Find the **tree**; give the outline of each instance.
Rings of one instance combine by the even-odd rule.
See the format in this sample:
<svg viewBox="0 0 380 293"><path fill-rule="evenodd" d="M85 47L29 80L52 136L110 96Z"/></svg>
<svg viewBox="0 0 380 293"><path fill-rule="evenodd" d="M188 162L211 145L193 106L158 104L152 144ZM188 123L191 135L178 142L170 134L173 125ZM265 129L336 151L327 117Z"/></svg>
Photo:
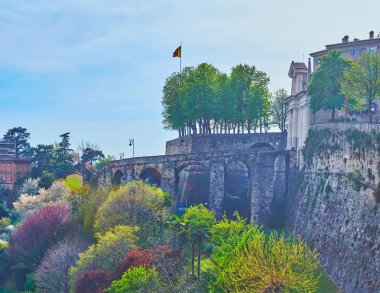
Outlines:
<svg viewBox="0 0 380 293"><path fill-rule="evenodd" d="M213 117L217 87L218 85L217 79L220 73L214 66L206 63L199 64L195 69L189 70L188 74L184 77L182 81L180 94L181 98L182 114L186 117L186 121L192 126L192 130L195 135L198 131L201 134L207 134L211 133L211 122Z"/></svg>
<svg viewBox="0 0 380 293"><path fill-rule="evenodd" d="M282 132L286 131L287 125L286 125L288 109L286 103L286 101L288 97L288 95L285 89L277 89L270 97L271 111L272 123L278 127Z"/></svg>
<svg viewBox="0 0 380 293"><path fill-rule="evenodd" d="M64 239L48 250L35 272L35 278L39 292L52 292L69 293L69 280L68 275L70 267L76 264L79 253L84 250L84 245L82 241L78 239Z"/></svg>
<svg viewBox="0 0 380 293"><path fill-rule="evenodd" d="M109 286L111 282L109 273L101 270L88 270L84 272L84 273L78 280L75 287L75 293L103 293L105 288L109 287Z"/></svg>
<svg viewBox="0 0 380 293"><path fill-rule="evenodd" d="M315 113L321 109L331 110L333 121L335 117L335 109L341 109L344 105L345 98L341 91L341 83L344 78L344 74L351 66L351 61L342 57L340 51L332 50L320 59L320 64L318 69L312 74L308 87L307 93L310 98L309 105L312 112Z"/></svg>
<svg viewBox="0 0 380 293"><path fill-rule="evenodd" d="M216 223L216 219L212 212L202 205L197 205L199 206L194 206L187 209L183 217L187 225L189 238L192 242L192 273L194 276L194 252L195 242L199 243L198 244L198 265L197 276L200 281L200 267L201 253L202 241L210 238L210 232L212 225Z"/></svg>
<svg viewBox="0 0 380 293"><path fill-rule="evenodd" d="M10 254L14 261L23 263L31 267L38 264L46 251L48 249L56 242L59 236L59 232L68 224L71 219L71 214L67 206L59 204L46 206L27 216L14 233L10 243Z"/></svg>
<svg viewBox="0 0 380 293"><path fill-rule="evenodd" d="M28 141L30 138L30 133L26 131L28 130L26 128L20 127L16 127L9 129L6 133L3 138L7 141L13 143L15 148L15 154L17 158L20 156L26 156L27 153L30 147L30 145Z"/></svg>
<svg viewBox="0 0 380 293"><path fill-rule="evenodd" d="M138 268L133 268L124 273L121 279L117 281L113 281L110 287L105 291L112 293L119 293L123 292L128 293L140 292L143 293L158 292L160 291L161 283L162 282L157 272L154 268L150 269L147 269L143 267L136 267Z"/></svg>
<svg viewBox="0 0 380 293"><path fill-rule="evenodd" d="M165 84L163 88L163 95L162 104L164 109L162 113L164 118L163 122L166 129L179 130L179 137L184 136L187 127L193 128L192 122L186 120L185 116L183 114L183 106L182 104L183 100L181 94L181 89L184 79L188 76L189 72L194 69L191 67L185 67L181 73L174 73L166 79Z"/></svg>
<svg viewBox="0 0 380 293"><path fill-rule="evenodd" d="M74 160L73 151L70 147L69 137L70 133L68 132L61 135L59 136L63 139L59 142L55 150L55 154L56 162L55 171L57 178L63 178L70 174L73 170Z"/></svg>
<svg viewBox="0 0 380 293"><path fill-rule="evenodd" d="M370 122L372 122L372 108L374 105L375 100L379 98L380 94L380 56L376 53L369 53L365 54L362 54L356 62L354 62L350 69L344 73L344 78L341 82L342 89L342 93L354 100L364 100L369 111Z"/></svg>

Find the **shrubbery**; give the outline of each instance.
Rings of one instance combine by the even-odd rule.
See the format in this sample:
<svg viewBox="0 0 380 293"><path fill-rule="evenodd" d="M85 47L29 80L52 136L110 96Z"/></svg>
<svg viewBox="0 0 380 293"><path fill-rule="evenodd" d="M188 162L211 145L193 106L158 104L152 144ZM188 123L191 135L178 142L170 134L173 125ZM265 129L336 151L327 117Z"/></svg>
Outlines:
<svg viewBox="0 0 380 293"><path fill-rule="evenodd" d="M47 249L49 249L62 235L60 234L71 219L71 214L66 205L57 204L56 205L46 206L33 213L28 216L24 220L14 233L10 243L10 253L15 261L24 263L25 265L32 266L37 265L40 261Z"/></svg>
<svg viewBox="0 0 380 293"><path fill-rule="evenodd" d="M138 238L137 235L139 228L138 227L120 226L116 226L115 228L111 229L105 233L97 235L98 240L96 244L91 245L87 250L79 255L79 259L76 265L71 268L70 273L70 279L71 285L74 289L76 282L86 270L102 270L108 272L112 272L118 264L136 244Z"/></svg>

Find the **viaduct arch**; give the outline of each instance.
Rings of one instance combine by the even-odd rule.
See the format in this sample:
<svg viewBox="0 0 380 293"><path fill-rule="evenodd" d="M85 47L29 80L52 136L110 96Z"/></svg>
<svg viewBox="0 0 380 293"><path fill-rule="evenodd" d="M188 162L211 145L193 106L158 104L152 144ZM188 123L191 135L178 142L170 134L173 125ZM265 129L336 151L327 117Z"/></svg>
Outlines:
<svg viewBox="0 0 380 293"><path fill-rule="evenodd" d="M108 164L104 180L109 184L117 184L138 179L146 180L153 185L159 186L165 191L173 195L176 209L181 209L191 205L202 203L213 210L218 218L225 212L230 218L236 209L241 216L246 218L253 223L266 226L276 226L276 222L272 219L281 217L279 209L284 209L283 200L286 196L287 176L290 166L290 151L284 150L285 142L275 143L271 133L270 140L265 141L262 134L259 141L247 143L247 147L241 149L183 153L158 156L134 158L113 161Z"/></svg>

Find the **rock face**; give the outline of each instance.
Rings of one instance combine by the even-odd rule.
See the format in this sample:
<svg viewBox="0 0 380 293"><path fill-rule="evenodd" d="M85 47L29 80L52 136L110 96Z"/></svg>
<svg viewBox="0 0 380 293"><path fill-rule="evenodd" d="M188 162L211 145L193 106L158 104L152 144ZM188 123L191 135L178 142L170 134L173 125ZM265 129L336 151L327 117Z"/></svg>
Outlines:
<svg viewBox="0 0 380 293"><path fill-rule="evenodd" d="M292 182L298 182L299 188L293 197L287 223L287 227L293 234L301 236L313 248L319 251L321 260L331 277L343 292L372 292L376 293L380 292L380 209L379 187L380 160L380 133L371 129L359 130L352 127L327 127L311 130L304 150L305 160L305 171L293 176Z"/></svg>

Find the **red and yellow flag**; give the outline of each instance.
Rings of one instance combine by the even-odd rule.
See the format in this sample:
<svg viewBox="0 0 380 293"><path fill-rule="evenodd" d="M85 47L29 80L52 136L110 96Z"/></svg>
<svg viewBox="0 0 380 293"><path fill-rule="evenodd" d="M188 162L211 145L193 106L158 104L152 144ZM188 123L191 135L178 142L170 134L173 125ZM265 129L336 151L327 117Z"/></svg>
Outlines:
<svg viewBox="0 0 380 293"><path fill-rule="evenodd" d="M173 58L177 57L181 58L181 46L179 46L173 53Z"/></svg>

